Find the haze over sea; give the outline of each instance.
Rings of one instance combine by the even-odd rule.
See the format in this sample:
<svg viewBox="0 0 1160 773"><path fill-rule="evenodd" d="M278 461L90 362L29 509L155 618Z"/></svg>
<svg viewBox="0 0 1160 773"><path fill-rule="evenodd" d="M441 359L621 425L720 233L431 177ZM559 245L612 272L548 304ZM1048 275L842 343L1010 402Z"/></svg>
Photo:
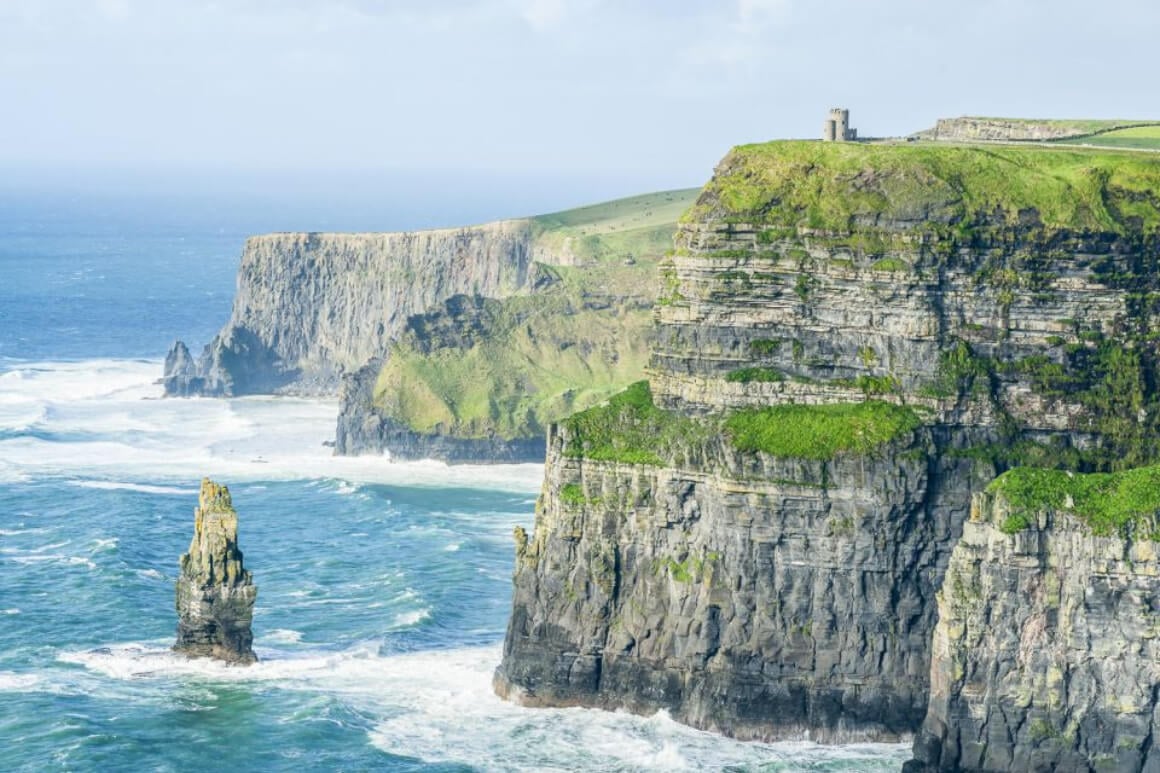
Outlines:
<svg viewBox="0 0 1160 773"><path fill-rule="evenodd" d="M662 714L650 718L585 710L530 710L503 703L490 692L509 607L514 524L531 529L541 466L449 467L435 463L391 464L380 458L336 459L322 443L332 438L336 403L298 399L160 400L161 357L177 336L198 350L229 317L238 254L246 234L275 230L385 230L455 224L557 208L627 191L592 188L565 198L514 182L456 187L478 193L447 196L449 179L394 187L392 195L330 181L301 196L173 194L156 181L103 194L75 186L0 193L0 770L295 770L896 770L909 755L905 746L818 747L807 743L744 744L680 726ZM189 543L198 481L205 474L229 485L240 516L240 543L260 590L253 628L260 664L246 670L172 657L176 560Z"/></svg>

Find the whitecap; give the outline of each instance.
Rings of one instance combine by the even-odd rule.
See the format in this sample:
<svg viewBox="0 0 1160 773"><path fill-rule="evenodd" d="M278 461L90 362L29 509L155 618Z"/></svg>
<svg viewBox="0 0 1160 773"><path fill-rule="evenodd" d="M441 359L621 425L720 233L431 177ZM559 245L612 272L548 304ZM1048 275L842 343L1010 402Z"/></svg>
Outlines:
<svg viewBox="0 0 1160 773"><path fill-rule="evenodd" d="M397 614L391 627L393 629L413 627L414 626L430 617L430 610L424 607L423 609L415 610Z"/></svg>
<svg viewBox="0 0 1160 773"><path fill-rule="evenodd" d="M199 489L188 487L164 486L115 481L93 480L76 480L68 482L73 486L84 488L100 490L122 490L153 494L164 495L196 496Z"/></svg>
<svg viewBox="0 0 1160 773"><path fill-rule="evenodd" d="M527 709L501 700L492 692L492 673L501 656L500 645L384 655L370 641L342 652L305 652L289 655L258 646L259 662L249 667L230 666L206 659L189 660L156 643L128 643L82 652L61 653L58 660L83 666L91 672L118 681L193 679L215 682L260 682L288 690L302 690L340 696L353 708L378 720L368 732L369 741L381 750L434 763L472 765L486 759L507 770L561 770L561 760L567 760L567 769L590 767L621 769L720 769L727 766L774 765L792 770L839 764L848 769L894 771L909 757L909 745L864 744L841 747L824 747L809 743L743 743L680 725L663 712L647 717L585 709Z"/></svg>
<svg viewBox="0 0 1160 773"><path fill-rule="evenodd" d="M2 613L6 615L17 615L23 612L18 608L9 608L2 610Z"/></svg>
<svg viewBox="0 0 1160 773"><path fill-rule="evenodd" d="M10 555L6 559L24 565L29 565L39 563L53 563L65 565L80 565L85 566L90 569L97 569L96 564L90 559L83 557L54 554L42 555Z"/></svg>
<svg viewBox="0 0 1160 773"><path fill-rule="evenodd" d="M33 674L28 674L6 671L0 671L0 692L23 692L35 690L41 683L40 678Z"/></svg>
<svg viewBox="0 0 1160 773"><path fill-rule="evenodd" d="M358 492L360 488L357 484L353 484L347 481L341 480L337 482L336 493L340 495L350 495Z"/></svg>
<svg viewBox="0 0 1160 773"><path fill-rule="evenodd" d="M189 470L233 483L281 480L333 480L340 495L357 494L359 486L369 483L423 487L463 487L527 493L539 490L543 465L449 465L437 461L393 462L382 456L336 457L322 443L332 439L338 410L337 400L284 397L248 397L232 399L142 399L161 397L156 381L162 369L161 361L96 360L70 363L24 363L0 375L0 401L22 412L21 427L34 409L37 413L36 433L0 438L0 481L11 482L48 477L82 478L77 484L91 488L139 490L149 494L189 494Z"/></svg>
<svg viewBox="0 0 1160 773"><path fill-rule="evenodd" d="M267 642L282 643L299 643L304 635L300 632L292 629L275 629L265 634L261 637L263 643Z"/></svg>

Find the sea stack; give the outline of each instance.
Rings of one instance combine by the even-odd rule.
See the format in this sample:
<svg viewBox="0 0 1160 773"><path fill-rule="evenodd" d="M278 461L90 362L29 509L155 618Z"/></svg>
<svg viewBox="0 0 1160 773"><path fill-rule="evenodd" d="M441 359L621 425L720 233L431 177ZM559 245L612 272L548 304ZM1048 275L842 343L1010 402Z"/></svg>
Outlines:
<svg viewBox="0 0 1160 773"><path fill-rule="evenodd" d="M227 487L205 478L201 484L198 506L195 510L195 533L188 551L180 558L180 574L176 588L176 608L178 615L177 640L173 650L191 657L212 657L231 664L250 665L258 660L252 650L252 614L257 592L251 573L244 568L243 555L237 544L238 519Z"/></svg>

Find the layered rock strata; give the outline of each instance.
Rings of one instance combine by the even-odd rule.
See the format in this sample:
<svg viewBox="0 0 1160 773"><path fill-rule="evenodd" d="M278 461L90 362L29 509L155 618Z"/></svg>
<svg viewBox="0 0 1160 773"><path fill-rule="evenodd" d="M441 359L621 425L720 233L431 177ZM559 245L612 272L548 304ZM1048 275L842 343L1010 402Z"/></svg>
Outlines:
<svg viewBox="0 0 1160 773"><path fill-rule="evenodd" d="M650 380L656 411L723 439L713 447L677 435L666 453L654 454L636 433L640 414L604 416L599 443L574 442L571 434L597 423L583 413L554 431L534 536L520 540L512 614L497 691L532 705L590 705L646 711L664 708L689 723L751 738L894 739L917 730L924 714L938 589L974 494L1013 463L1097 469L1141 463L1157 453L1156 320L1160 164L1128 154L899 144L772 143L735 149L721 164L680 228L672 260L664 267ZM817 455L810 442L826 406L860 405L866 399L906 407L925 426L915 437ZM793 420L797 438L778 435L776 405L819 406ZM852 410L838 432L854 440L871 428Z"/></svg>
<svg viewBox="0 0 1160 773"><path fill-rule="evenodd" d="M511 622L495 686L501 695L531 706L586 705L646 712L667 709L677 721L747 739L809 738L820 741L899 740L913 731L925 711L929 606L938 571L930 545L948 541L956 513L941 488L958 471L929 465L932 438L926 429L908 433L871 455L844 455L827 462L739 452L723 441L688 449L697 464L653 467L568 458L569 430L564 426L551 436L548 472L532 538L520 537Z"/></svg>
<svg viewBox="0 0 1160 773"><path fill-rule="evenodd" d="M252 647L251 623L257 591L251 573L244 568L243 557L237 541L238 518L226 487L205 479L201 483L198 506L195 510L195 531L189 550L180 558L180 572L176 589L176 608L178 616L177 640L173 650L191 657L211 657L231 664L246 665L257 662Z"/></svg>
<svg viewBox="0 0 1160 773"><path fill-rule="evenodd" d="M933 637L930 706L908 773L927 771L1160 771L1160 751L1154 741L1160 737L1160 563L1155 528L1101 536L1067 508L1046 508L1023 514L1003 494L979 494L953 554L939 598L939 621Z"/></svg>
<svg viewBox="0 0 1160 773"><path fill-rule="evenodd" d="M163 382L168 395L228 396L286 391L316 394L336 394L341 376L353 372L384 351L411 315L427 310L458 293L503 297L526 290L534 281L531 221L504 221L475 227L407 233L355 234L288 233L248 238L241 258L232 317L196 360L179 341L167 358Z"/></svg>

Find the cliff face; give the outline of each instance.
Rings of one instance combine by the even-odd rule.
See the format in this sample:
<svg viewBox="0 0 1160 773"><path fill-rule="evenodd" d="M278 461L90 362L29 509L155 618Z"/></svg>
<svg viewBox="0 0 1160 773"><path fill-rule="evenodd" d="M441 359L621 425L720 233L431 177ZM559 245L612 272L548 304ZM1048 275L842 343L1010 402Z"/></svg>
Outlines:
<svg viewBox="0 0 1160 773"><path fill-rule="evenodd" d="M922 139L962 142L999 142L1048 141L1079 137L1136 125L1147 125L1151 122L1106 120L1043 120L988 117L960 117L938 120L934 128L918 134Z"/></svg>
<svg viewBox="0 0 1160 773"><path fill-rule="evenodd" d="M939 623L934 633L929 712L908 771L1142 771L1160 770L1160 657L1160 571L1154 525L1102 536L1067 507L1020 512L1003 493L978 495L951 560L939 599Z"/></svg>
<svg viewBox="0 0 1160 773"><path fill-rule="evenodd" d="M469 228L407 233L359 234L276 234L249 238L243 251L232 317L196 361L179 342L167 360L164 381L167 395L200 394L218 396L276 392L335 393L342 375L355 371L373 357L381 356L388 342L400 332L408 317L433 307L458 293L502 297L525 290L534 280L530 221L507 221Z"/></svg>
<svg viewBox="0 0 1160 773"><path fill-rule="evenodd" d="M177 640L173 650L191 657L211 657L231 663L246 665L257 661L252 649L251 623L257 591L250 572L244 568L243 555L237 545L237 515L227 488L206 479L201 484L198 507L195 512L195 532L188 552L181 556L179 577L176 590L176 607L178 615Z"/></svg>
<svg viewBox="0 0 1160 773"><path fill-rule="evenodd" d="M1139 462L1156 454L1156 344L1148 335L1155 317L1156 224L1160 166L1125 155L1026 149L996 151L942 146L775 143L736 149L722 163L678 232L675 255L663 269L648 407L574 416L551 436L547 478L531 540L519 536L513 612L496 690L529 704L621 706L640 711L665 708L692 724L753 738L892 739L918 730L926 700L938 588L974 495L1002 469L1020 463L1099 469ZM899 434L879 432L892 404L922 425Z"/></svg>
<svg viewBox="0 0 1160 773"><path fill-rule="evenodd" d="M947 540L956 517L939 491L946 471L928 466L931 437L925 429L907 432L869 455L843 455L827 462L740 452L727 443L708 441L686 449L696 463L657 467L577 459L565 453L574 438L564 426L551 436L548 473L532 539L519 548L511 623L495 686L501 695L535 706L588 705L648 712L667 708L678 721L748 739L810 738L826 742L904 738L925 712L929 597L935 580L930 545Z"/></svg>

